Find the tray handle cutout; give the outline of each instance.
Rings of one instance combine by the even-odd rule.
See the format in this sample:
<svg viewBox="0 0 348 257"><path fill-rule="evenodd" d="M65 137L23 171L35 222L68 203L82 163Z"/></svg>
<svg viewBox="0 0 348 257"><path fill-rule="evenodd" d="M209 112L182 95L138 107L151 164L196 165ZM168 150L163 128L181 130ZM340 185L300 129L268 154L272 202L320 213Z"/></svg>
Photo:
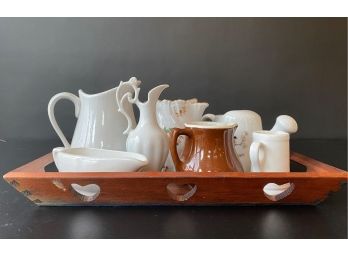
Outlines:
<svg viewBox="0 0 348 257"><path fill-rule="evenodd" d="M176 201L183 202L188 200L196 193L197 189L197 185L195 184L186 184L168 183L166 187L168 195L174 200Z"/></svg>
<svg viewBox="0 0 348 257"><path fill-rule="evenodd" d="M285 198L291 194L294 190L295 188L295 184L291 182L286 183L281 185L279 185L275 183L269 183L264 186L263 189L264 194L269 200L274 201L278 201Z"/></svg>
<svg viewBox="0 0 348 257"><path fill-rule="evenodd" d="M69 186L71 186L71 190L81 201L86 202L91 202L97 199L101 191L100 187L96 184L90 184L83 186L80 185L75 183L73 183Z"/></svg>

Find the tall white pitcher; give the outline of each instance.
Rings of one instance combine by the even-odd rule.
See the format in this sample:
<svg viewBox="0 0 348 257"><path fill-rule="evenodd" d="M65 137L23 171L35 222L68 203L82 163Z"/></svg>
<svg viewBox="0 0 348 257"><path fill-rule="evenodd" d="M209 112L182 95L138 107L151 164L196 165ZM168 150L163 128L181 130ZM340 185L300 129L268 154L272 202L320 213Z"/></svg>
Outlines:
<svg viewBox="0 0 348 257"><path fill-rule="evenodd" d="M52 97L48 105L48 115L51 123L54 129L63 143L64 147L82 147L99 148L115 150L126 150L126 140L127 136L122 133L127 127L128 123L125 117L118 110L118 105L116 99L117 87L97 94L87 94L80 90L79 91L79 97L73 94L65 92L59 93ZM78 120L75 129L71 144L71 146L67 140L57 123L54 113L55 104L62 99L66 99L72 101L75 106L75 115ZM130 119L134 119L133 107L130 103L126 103L124 107L130 115ZM123 84L131 85L132 83L136 83L136 78L132 78L126 82L121 81L119 86ZM123 86L120 94L124 94L131 91L131 86Z"/></svg>

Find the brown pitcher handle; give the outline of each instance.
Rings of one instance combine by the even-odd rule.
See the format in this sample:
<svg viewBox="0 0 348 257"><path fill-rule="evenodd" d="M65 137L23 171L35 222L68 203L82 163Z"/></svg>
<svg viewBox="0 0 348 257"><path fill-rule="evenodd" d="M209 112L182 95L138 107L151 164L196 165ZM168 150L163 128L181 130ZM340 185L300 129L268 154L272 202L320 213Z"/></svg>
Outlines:
<svg viewBox="0 0 348 257"><path fill-rule="evenodd" d="M172 157L175 167L177 171L182 171L185 163L181 161L178 155L177 148L177 140L180 135L184 135L190 138L191 140L189 141L192 141L193 137L193 134L191 129L187 128L182 129L178 128L174 128L171 132L170 139L170 144L169 146Z"/></svg>

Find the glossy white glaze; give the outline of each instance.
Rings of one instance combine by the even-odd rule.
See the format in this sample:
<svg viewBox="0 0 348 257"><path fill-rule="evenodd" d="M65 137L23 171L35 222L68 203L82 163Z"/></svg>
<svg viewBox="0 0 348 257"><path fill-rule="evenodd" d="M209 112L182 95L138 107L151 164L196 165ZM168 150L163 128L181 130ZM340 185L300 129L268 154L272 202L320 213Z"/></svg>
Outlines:
<svg viewBox="0 0 348 257"><path fill-rule="evenodd" d="M60 172L91 172L95 171L114 172L126 172L137 171L149 163L146 157L140 154L121 151L87 148L68 148L58 147L54 148L52 152L55 163L57 167Z"/></svg>
<svg viewBox="0 0 348 257"><path fill-rule="evenodd" d="M205 110L210 104L203 102L198 102L198 100L194 98L195 99L183 100L162 100L157 102L157 119L159 124L161 128L168 132L173 128L184 128L186 123L202 120L202 116ZM175 166L169 153L167 158L163 169L170 171L175 171ZM179 136L177 143L177 151L179 156L181 156L183 151L185 140L185 136Z"/></svg>
<svg viewBox="0 0 348 257"><path fill-rule="evenodd" d="M161 170L168 155L168 138L165 132L159 127L156 116L156 104L159 97L163 90L170 85L161 85L156 87L149 91L148 96L148 100L145 102L140 102L138 98L139 90L138 86L140 83L133 80L130 84L134 90L134 99L129 92L121 97L117 96L117 100L119 104L119 111L124 114L128 121L128 128L124 133L128 134L126 145L127 151L132 152L140 153L146 156L149 162L149 163L143 170L159 171ZM134 124L130 118L128 113L123 106L127 102L136 104L140 111L140 117L137 125L133 130L132 128ZM118 90L122 89L121 85Z"/></svg>
<svg viewBox="0 0 348 257"><path fill-rule="evenodd" d="M264 131L257 131L253 133L253 142L250 147L251 171L256 172L290 172L290 155L289 138L289 134L285 132L279 131Z"/></svg>
<svg viewBox="0 0 348 257"><path fill-rule="evenodd" d="M75 106L75 116L78 118L72 140L71 147L85 147L118 150L126 150L126 137L123 132L127 126L127 121L123 115L118 112L118 106L115 97L117 87L104 92L96 94L87 94L81 90L79 90L79 97L76 96L70 93L63 92L52 97L48 105L48 115L51 123L54 129L63 143L64 147L70 147L69 143L56 122L54 111L55 104L62 99L66 99L72 101ZM134 120L132 105L126 102L124 107L129 114L130 119ZM124 94L132 89L127 86L123 86L120 93ZM120 85L127 84L127 82L121 82Z"/></svg>
<svg viewBox="0 0 348 257"><path fill-rule="evenodd" d="M276 122L271 131L281 131L286 132L290 134L297 132L298 128L298 125L295 119L288 115L281 115L277 117Z"/></svg>

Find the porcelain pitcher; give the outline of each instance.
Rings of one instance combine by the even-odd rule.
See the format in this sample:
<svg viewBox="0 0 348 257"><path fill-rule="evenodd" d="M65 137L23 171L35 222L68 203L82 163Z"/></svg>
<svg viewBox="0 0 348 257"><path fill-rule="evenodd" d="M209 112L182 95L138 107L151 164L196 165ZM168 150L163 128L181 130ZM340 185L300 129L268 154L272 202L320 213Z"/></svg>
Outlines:
<svg viewBox="0 0 348 257"><path fill-rule="evenodd" d="M150 163L142 170L147 171L161 171L168 154L168 138L165 132L159 127L156 115L156 104L160 95L164 89L170 86L168 84L160 85L149 91L147 102L141 102L138 98L140 89L137 86L142 82L138 81L137 83L132 83L131 86L134 91L134 98L129 92L123 95L118 92L122 90L122 86L118 88L116 96L119 106L119 111L128 119L128 129L123 133L128 134L126 145L127 151L139 153L145 155ZM137 126L133 129L135 123L133 121L129 116L128 109L124 108L126 103L130 103L135 104L139 108L140 114L139 120Z"/></svg>
<svg viewBox="0 0 348 257"><path fill-rule="evenodd" d="M185 123L185 129L176 128L172 130L171 134L170 149L175 166L178 171L209 172L240 172L244 170L236 154L233 140L231 140L237 128L237 123L198 122ZM177 138L181 135L186 135L190 140L186 140L183 154L183 158L180 159L177 152L176 144Z"/></svg>
<svg viewBox="0 0 348 257"><path fill-rule="evenodd" d="M126 150L126 136L122 133L127 127L127 120L122 114L118 112L118 105L115 97L117 88L114 88L107 91L96 94L88 94L79 89L79 97L71 93L63 92L52 97L48 105L48 114L51 124L66 148L72 147L77 148L82 147L97 148L115 150ZM66 138L57 123L54 113L54 109L57 102L62 99L66 99L72 101L75 107L75 114L77 121L72 140L71 145ZM131 104L125 104L124 108L127 109L130 119L134 120L133 108ZM130 87L122 87L122 93L124 94L130 91ZM121 81L119 86L128 82L123 82Z"/></svg>
<svg viewBox="0 0 348 257"><path fill-rule="evenodd" d="M280 131L264 131L257 131L253 133L253 142L250 148L251 170L253 172L290 172L290 158L289 133Z"/></svg>
<svg viewBox="0 0 348 257"><path fill-rule="evenodd" d="M250 166L251 166L249 154L249 149L252 142L252 133L258 130L262 130L262 121L260 116L256 113L252 111L248 110L238 110L234 111L229 111L223 115L219 115L207 114L203 116L203 120L209 120L217 122L235 122L239 125L234 135L234 140L237 155L240 161L243 166L244 171L250 171Z"/></svg>
<svg viewBox="0 0 348 257"><path fill-rule="evenodd" d="M200 102L195 98L192 99L186 100L177 99L179 100L162 100L157 102L157 119L160 126L163 129L168 133L174 128L185 128L185 123L197 121L201 121L205 109L210 105L205 102ZM171 155L169 153L163 169L169 171L175 171L175 166L172 159ZM181 157L183 151L185 140L185 136L179 136L177 143L177 149L179 157Z"/></svg>

